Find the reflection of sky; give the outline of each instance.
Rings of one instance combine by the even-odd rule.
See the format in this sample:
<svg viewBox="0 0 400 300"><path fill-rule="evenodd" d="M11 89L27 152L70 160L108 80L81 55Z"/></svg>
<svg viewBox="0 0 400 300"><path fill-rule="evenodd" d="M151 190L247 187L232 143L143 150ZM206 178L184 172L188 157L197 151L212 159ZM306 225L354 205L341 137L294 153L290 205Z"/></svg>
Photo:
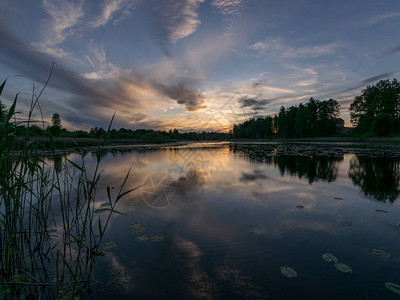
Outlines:
<svg viewBox="0 0 400 300"><path fill-rule="evenodd" d="M145 282L154 276L160 290L165 289L172 293L183 291L191 295L197 295L202 288L208 296L220 292L244 296L237 287L239 283L251 290L252 295L287 295L282 289L286 282L279 272L280 265L290 265L298 271L300 277L293 283L292 290L303 295L338 295L350 291L353 298L363 294L388 297L383 283L395 279L400 261L400 245L392 242L398 238L400 208L397 201L392 204L375 201L363 195L348 176L349 164L353 155L346 155L337 162L338 174L335 180L329 183L322 180L309 183L307 179L288 175L281 176L279 169L275 165L252 161L232 153L225 144L218 148L204 149L168 149L146 152L125 153L114 157L109 154L104 157L100 167L104 170L100 184L103 188L107 185L118 187L123 180L132 161L133 167L126 189L139 186L151 175L159 172L171 175L171 182L177 187L175 198L170 206L160 209L152 208L143 202L140 188L122 199L117 207L126 216L114 215L106 240L118 241L119 245L113 250L112 263L114 269L125 260L135 261L129 268L138 274L136 280ZM156 243L138 243L134 239L141 234L134 234L128 228L128 224L139 222L149 229L144 234L156 235L163 234L166 240ZM327 252L332 253L354 269L352 275L343 275L321 259L321 254ZM370 255L367 250L377 248L391 253L393 257L390 264ZM161 283L170 271L180 283L175 282L168 288ZM147 296L145 288L136 286L128 292ZM311 281L321 285L321 289L313 291L310 286ZM347 227L342 225L341 221L349 221L353 224ZM181 266L181 273L173 269L177 267L172 262ZM97 196L104 197L100 188ZM389 213L376 212L378 208Z"/></svg>

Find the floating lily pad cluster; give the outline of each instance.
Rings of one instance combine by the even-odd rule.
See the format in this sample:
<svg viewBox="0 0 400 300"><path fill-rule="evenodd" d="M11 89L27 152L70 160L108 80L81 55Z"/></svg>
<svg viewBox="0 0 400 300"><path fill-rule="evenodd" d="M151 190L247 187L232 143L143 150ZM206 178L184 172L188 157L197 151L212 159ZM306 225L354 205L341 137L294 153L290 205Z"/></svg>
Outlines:
<svg viewBox="0 0 400 300"><path fill-rule="evenodd" d="M280 268L280 272L283 273L281 274L289 278L295 278L297 277L297 273L293 268L286 266L281 266Z"/></svg>
<svg viewBox="0 0 400 300"><path fill-rule="evenodd" d="M111 275L114 277L114 278L112 282L119 283L117 284L124 285L129 284L132 280L132 279L131 275L127 272L117 271L119 272L117 272Z"/></svg>
<svg viewBox="0 0 400 300"><path fill-rule="evenodd" d="M377 249L373 249L369 250L369 251L372 255L387 259L389 259L393 257L388 253L384 251Z"/></svg>
<svg viewBox="0 0 400 300"><path fill-rule="evenodd" d="M350 226L353 224L349 221L345 220L340 222L342 223L341 224L344 226Z"/></svg>
<svg viewBox="0 0 400 300"><path fill-rule="evenodd" d="M138 242L145 242L150 241L155 242L159 242L165 239L163 235L154 235L154 236L147 234L139 236L135 240ZM135 222L137 223L130 224L129 227L132 231L136 233L140 233L145 231L148 229L142 226L142 224Z"/></svg>
<svg viewBox="0 0 400 300"><path fill-rule="evenodd" d="M111 249L117 246L118 244L115 242L108 242L104 244L100 247L101 252L102 251L106 251Z"/></svg>
<svg viewBox="0 0 400 300"><path fill-rule="evenodd" d="M133 232L138 233L146 231L146 228L141 224L136 222L134 223L129 225L129 227Z"/></svg>
<svg viewBox="0 0 400 300"><path fill-rule="evenodd" d="M336 269L339 271L347 274L348 273L352 273L352 268L347 265L339 261L337 257L336 258L333 254L327 253L323 253L322 256L323 260L327 261L325 262L333 263Z"/></svg>
<svg viewBox="0 0 400 300"><path fill-rule="evenodd" d="M147 235L143 235L136 238L136 241L141 242L148 242L146 241L158 242L162 241L164 238L164 236L162 235L157 235L153 236L146 234Z"/></svg>

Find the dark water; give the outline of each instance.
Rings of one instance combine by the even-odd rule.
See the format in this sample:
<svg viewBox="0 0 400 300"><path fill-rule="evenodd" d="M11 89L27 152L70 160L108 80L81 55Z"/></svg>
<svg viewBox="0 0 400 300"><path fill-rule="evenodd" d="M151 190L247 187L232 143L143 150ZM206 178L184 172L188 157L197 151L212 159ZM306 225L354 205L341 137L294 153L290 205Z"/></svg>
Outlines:
<svg viewBox="0 0 400 300"><path fill-rule="evenodd" d="M109 250L97 260L93 275L95 280L91 296L95 299L127 299L148 298L191 299L196 298L245 299L395 299L399 296L385 288L385 281L400 284L400 159L390 151L355 148L308 146L287 146L280 148L272 145L214 144L201 145L195 144L187 146L109 153L104 156L102 162L103 173L98 198L105 199L105 187L110 186L117 190L132 163L133 167L127 188L141 187L118 203L117 207L124 215L114 214L104 242L116 242L117 246ZM351 274L342 273L320 256L328 252L353 269ZM280 273L280 266L288 266L297 271L297 278L287 278ZM393 258L383 258L370 254L371 248L388 252Z"/></svg>

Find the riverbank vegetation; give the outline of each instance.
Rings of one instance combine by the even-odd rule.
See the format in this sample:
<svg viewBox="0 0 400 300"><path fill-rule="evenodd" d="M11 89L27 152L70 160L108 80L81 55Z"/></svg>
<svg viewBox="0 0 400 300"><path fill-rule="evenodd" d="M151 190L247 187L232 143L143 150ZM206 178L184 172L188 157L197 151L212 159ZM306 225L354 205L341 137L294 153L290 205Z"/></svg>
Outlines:
<svg viewBox="0 0 400 300"><path fill-rule="evenodd" d="M288 107L290 108L281 107L279 113L275 115L248 120L242 123L234 124L232 132L235 138L255 139L264 138L309 138L339 136L345 132L353 131L351 137L371 137L396 136L400 135L400 83L395 79L391 80L382 80L373 86L368 86L363 90L361 95L355 97L354 101L350 104L350 113L353 130L343 127L344 121L339 118L340 105L336 100L332 99L322 101L312 98L309 99L308 103Z"/></svg>
<svg viewBox="0 0 400 300"><path fill-rule="evenodd" d="M90 290L91 275L96 256L103 255L103 237L112 216L116 211L116 203L131 190L125 190L127 175L118 192L111 192L110 186L105 188L107 196L99 199L97 190L101 172L100 166L101 154L110 130L105 132L105 140L96 150L97 164L88 170L85 163L86 152L82 150L72 159L62 158L57 169L52 167L49 159L44 156L44 146L39 142L31 139L37 129L32 127L30 117L24 120L15 121L18 94L9 109L1 106L0 125L0 299L75 299L86 298ZM33 94L30 115L41 97ZM46 132L50 141L54 140L50 130ZM2 94L6 81L0 87L0 95ZM51 148L54 154L55 147L52 141Z"/></svg>

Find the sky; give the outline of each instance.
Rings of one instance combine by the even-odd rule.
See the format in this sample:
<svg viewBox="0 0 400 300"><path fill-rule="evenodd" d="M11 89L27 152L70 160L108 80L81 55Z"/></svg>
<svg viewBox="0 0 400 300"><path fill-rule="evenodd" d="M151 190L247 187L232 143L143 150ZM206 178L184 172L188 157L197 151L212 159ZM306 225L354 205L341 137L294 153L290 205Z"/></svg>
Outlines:
<svg viewBox="0 0 400 300"><path fill-rule="evenodd" d="M306 102L312 97L320 100L335 99L341 104L341 116L350 127L348 106L366 86L375 84L382 79L400 78L400 0L392 0L165 0L0 0L0 81L8 80L1 99L8 107L18 92L19 119L26 118L33 99L41 95L33 110L33 119L49 121L54 112L60 113L63 127L72 130L107 127L115 112L114 128L170 130L176 128L182 131L229 131L233 124L253 117L268 116L277 113L282 105L286 107ZM52 72L45 90L40 92Z"/></svg>

